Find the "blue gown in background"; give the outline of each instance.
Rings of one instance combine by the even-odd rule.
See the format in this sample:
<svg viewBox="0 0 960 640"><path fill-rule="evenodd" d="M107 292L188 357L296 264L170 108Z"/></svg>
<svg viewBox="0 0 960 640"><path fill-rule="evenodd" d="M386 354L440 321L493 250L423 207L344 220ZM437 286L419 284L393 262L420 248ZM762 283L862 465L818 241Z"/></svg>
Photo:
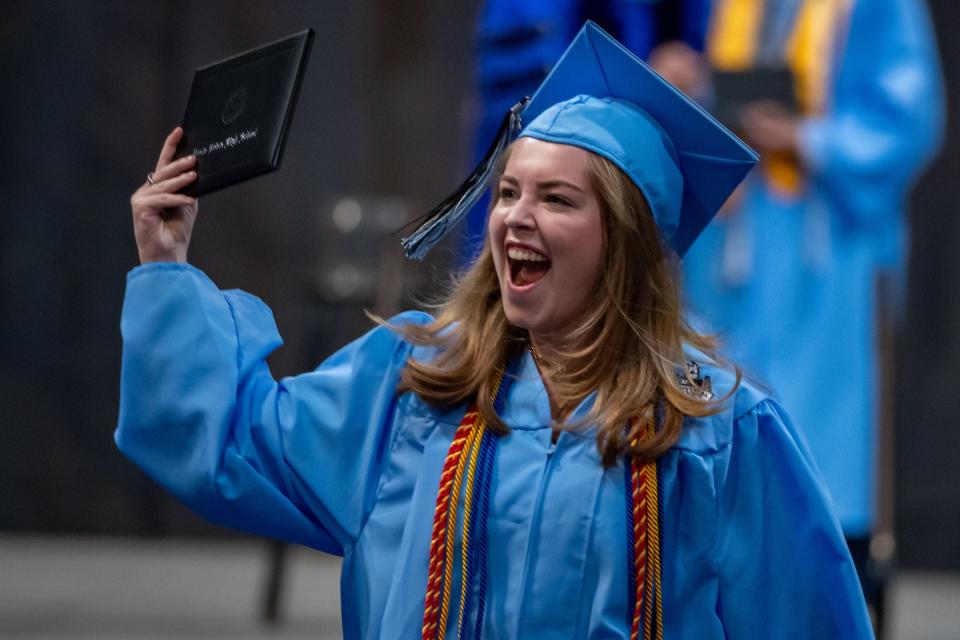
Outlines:
<svg viewBox="0 0 960 640"><path fill-rule="evenodd" d="M830 492L846 535L867 536L875 522L875 429L878 420L877 281L882 273L900 274L906 243L904 208L909 187L938 144L942 114L942 97L934 40L923 3L912 0L853 0L849 17L838 24L837 49L823 112L802 122L799 144L805 182L796 194L774 189L758 167L743 185L743 199L728 216L717 217L684 257L685 289L691 307L707 326L722 333L732 358L748 371L774 388L806 437Z"/></svg>
<svg viewBox="0 0 960 640"><path fill-rule="evenodd" d="M420 638L433 514L443 459L466 407L434 408L412 394L396 395L399 374L409 358L430 360L430 350L413 347L388 328L378 327L339 351L312 372L275 381L263 358L282 344L270 310L256 298L239 291L220 291L204 274L187 265L152 264L130 272L121 325L124 343L117 446L158 482L202 515L222 524L299 543L343 557L341 584L344 638ZM686 419L681 440L660 459L664 617L666 638L872 638L860 587L840 530L806 446L779 403L745 383L714 416ZM500 442L494 467L489 520L488 586L484 638L628 638L626 501L623 464L605 470L600 461L593 430L562 433L552 445L549 400L533 360L525 355L509 388L502 417L512 430ZM701 362L701 372L720 396L730 389L732 375ZM405 313L393 319L396 324L429 322L425 313ZM589 397L575 412L580 417L591 406Z"/></svg>

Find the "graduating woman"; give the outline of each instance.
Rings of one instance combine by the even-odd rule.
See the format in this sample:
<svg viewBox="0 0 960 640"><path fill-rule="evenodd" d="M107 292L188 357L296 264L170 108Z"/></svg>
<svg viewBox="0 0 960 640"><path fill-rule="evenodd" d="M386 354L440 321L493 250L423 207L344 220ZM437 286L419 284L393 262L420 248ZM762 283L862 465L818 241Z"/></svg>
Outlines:
<svg viewBox="0 0 960 640"><path fill-rule="evenodd" d="M530 102L508 114L498 149L522 123L519 139L501 153L490 153L485 168L495 167L493 200L485 247L435 318L419 312L401 314L348 345L310 373L274 381L263 358L281 344L269 308L247 293L221 290L184 260L197 203L175 192L193 180L192 159L171 160L181 132L170 134L148 182L133 195L134 224L142 265L130 272L122 322L124 353L118 446L166 488L211 520L342 555L343 631L346 638L864 638L872 636L856 574L808 449L777 402L716 363L711 341L682 322L674 265L757 158L750 150L593 24L587 24ZM482 169L407 241L408 253L420 256L465 209L484 183Z"/></svg>

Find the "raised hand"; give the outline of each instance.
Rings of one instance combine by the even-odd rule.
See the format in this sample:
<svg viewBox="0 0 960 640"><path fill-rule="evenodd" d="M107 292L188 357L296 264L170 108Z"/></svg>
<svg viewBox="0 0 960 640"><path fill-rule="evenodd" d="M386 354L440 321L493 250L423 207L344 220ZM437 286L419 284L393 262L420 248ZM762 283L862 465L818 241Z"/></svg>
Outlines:
<svg viewBox="0 0 960 640"><path fill-rule="evenodd" d="M773 101L760 101L748 105L743 109L740 119L743 132L749 142L764 152L771 151L797 153L798 146L799 117L783 105Z"/></svg>
<svg viewBox="0 0 960 640"><path fill-rule="evenodd" d="M177 192L196 179L196 157L188 156L172 161L183 132L178 126L167 137L162 148L154 171L149 174L146 182L137 189L131 197L134 231L141 263L154 262L186 262L189 243L198 210L198 199Z"/></svg>

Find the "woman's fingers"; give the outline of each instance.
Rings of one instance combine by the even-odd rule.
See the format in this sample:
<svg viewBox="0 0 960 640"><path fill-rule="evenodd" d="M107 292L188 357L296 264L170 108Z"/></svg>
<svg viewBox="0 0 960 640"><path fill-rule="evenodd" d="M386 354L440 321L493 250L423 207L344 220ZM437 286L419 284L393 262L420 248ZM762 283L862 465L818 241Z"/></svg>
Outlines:
<svg viewBox="0 0 960 640"><path fill-rule="evenodd" d="M173 193L179 190L186 185L194 181L197 175L195 171L188 171L161 181L154 185L154 189L161 192Z"/></svg>
<svg viewBox="0 0 960 640"><path fill-rule="evenodd" d="M165 191L169 192L177 190L196 179L196 171L192 170L184 171L161 171L153 174L154 183L146 187L146 191L160 192ZM174 165L167 165L172 167Z"/></svg>
<svg viewBox="0 0 960 640"><path fill-rule="evenodd" d="M190 206L196 203L196 199L188 195L173 193L155 193L151 194L143 194L132 198L132 203L135 209L167 209L182 206Z"/></svg>
<svg viewBox="0 0 960 640"><path fill-rule="evenodd" d="M182 128L178 126L169 134L165 140L159 156L155 171L158 172L166 165L170 163L175 153L183 133Z"/></svg>
<svg viewBox="0 0 960 640"><path fill-rule="evenodd" d="M192 155L174 160L177 148L183 137L183 130L178 126L165 139L154 170L131 196L134 231L141 263L160 261L185 262L187 248L194 221L198 211L198 202L196 198L178 192L197 179L196 158Z"/></svg>
<svg viewBox="0 0 960 640"><path fill-rule="evenodd" d="M165 180L158 181L151 185L145 185L138 189L133 195L131 199L131 204L137 208L150 205L146 204L151 196L164 194L181 195L175 193L196 179L196 171L187 171L187 172L174 176ZM186 204L192 204L194 200L191 196L184 196L191 200Z"/></svg>
<svg viewBox="0 0 960 640"><path fill-rule="evenodd" d="M174 176L181 174L185 171L192 168L196 163L196 157L192 156L186 156L175 161L169 163L150 174L153 180L153 186Z"/></svg>

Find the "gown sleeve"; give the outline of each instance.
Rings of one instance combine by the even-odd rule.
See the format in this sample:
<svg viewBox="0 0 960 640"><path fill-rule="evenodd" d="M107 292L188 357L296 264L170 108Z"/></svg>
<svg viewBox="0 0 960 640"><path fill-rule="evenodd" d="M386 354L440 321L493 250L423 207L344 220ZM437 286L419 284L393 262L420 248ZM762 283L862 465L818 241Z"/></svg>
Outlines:
<svg viewBox="0 0 960 640"><path fill-rule="evenodd" d="M728 638L840 638L849 639L874 638L859 581L842 533L808 449L788 418L774 401L764 400L736 420L726 465L718 465L719 536L718 551L720 581L718 611Z"/></svg>
<svg viewBox="0 0 960 640"><path fill-rule="evenodd" d="M119 424L114 436L119 449L161 485L203 516L224 525L303 544L340 555L355 541L373 505L383 463L391 442L397 398L396 385L412 348L393 331L380 326L337 352L312 372L275 381L264 358L282 344L271 312L258 298L239 291L220 291L202 272L188 265L156 264L136 268L129 273L121 323L123 346ZM410 313L395 317L394 324L429 321L427 314Z"/></svg>
<svg viewBox="0 0 960 640"><path fill-rule="evenodd" d="M853 7L846 41L839 44L842 55L831 103L824 115L807 121L801 127L799 138L800 152L813 179L839 205L835 210L855 225L885 223L900 210L907 188L937 147L943 127L942 86L934 39L924 3L913 0L882 0L878 3L856 2Z"/></svg>

